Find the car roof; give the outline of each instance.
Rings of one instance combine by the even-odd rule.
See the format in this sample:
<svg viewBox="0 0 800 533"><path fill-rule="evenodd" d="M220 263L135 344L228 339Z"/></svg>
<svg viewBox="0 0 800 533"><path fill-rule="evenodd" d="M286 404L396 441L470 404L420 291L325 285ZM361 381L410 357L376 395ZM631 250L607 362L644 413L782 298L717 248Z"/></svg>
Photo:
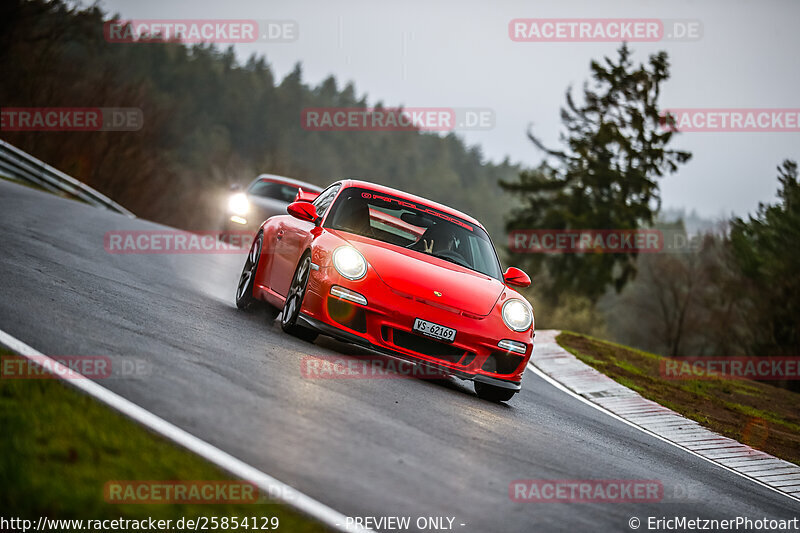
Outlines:
<svg viewBox="0 0 800 533"><path fill-rule="evenodd" d="M400 197L404 199L425 204L442 212L457 217L474 224L485 230L484 226L478 221L469 215L447 206L433 201L429 199L415 195L393 188L366 181L354 179L347 179L339 181L343 187L359 187Z"/></svg>
<svg viewBox="0 0 800 533"><path fill-rule="evenodd" d="M267 181L300 187L305 191L320 192L324 189L314 184L283 176L271 174L261 174L251 182L250 185L259 181Z"/></svg>

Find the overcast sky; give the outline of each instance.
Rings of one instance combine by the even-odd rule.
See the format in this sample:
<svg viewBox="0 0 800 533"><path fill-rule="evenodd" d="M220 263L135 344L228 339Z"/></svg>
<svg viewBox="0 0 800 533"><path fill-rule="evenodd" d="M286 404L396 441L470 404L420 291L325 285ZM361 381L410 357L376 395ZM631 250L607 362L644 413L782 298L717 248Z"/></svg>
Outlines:
<svg viewBox="0 0 800 533"><path fill-rule="evenodd" d="M258 0L191 1L151 0L103 0L103 8L126 18L295 20L299 26L299 39L289 43L263 43L235 45L242 60L254 52L265 55L278 78L286 75L298 61L303 63L305 82L315 84L332 74L342 83L353 81L359 95L368 94L370 104L380 100L386 105L492 108L496 115L496 127L487 131L468 131L461 134L469 144L479 144L487 158L500 162L505 156L528 165L538 164L542 157L524 135L529 125L548 143L555 146L560 129L559 112L567 85L579 87L588 76L590 60L615 53L618 43L575 42L571 43L513 42L508 35L509 20L520 18L625 18L692 19L702 22L702 37L698 40L630 43L638 63L657 50L666 50L670 55L672 77L663 88L662 108L800 108L800 1L673 0L651 1L485 1L458 0L437 2L421 0L270 1ZM677 173L660 181L666 207L685 207L711 217L733 212L743 215L756 209L758 202L774 202L777 184L775 167L785 158L800 159L800 132L689 132L681 134L673 146L692 151L695 157Z"/></svg>

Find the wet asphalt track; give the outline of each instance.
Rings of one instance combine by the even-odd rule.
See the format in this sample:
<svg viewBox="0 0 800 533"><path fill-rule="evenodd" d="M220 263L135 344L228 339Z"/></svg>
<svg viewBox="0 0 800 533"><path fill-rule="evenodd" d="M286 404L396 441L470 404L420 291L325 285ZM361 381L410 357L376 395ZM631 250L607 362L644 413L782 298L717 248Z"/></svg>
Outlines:
<svg viewBox="0 0 800 533"><path fill-rule="evenodd" d="M109 230L162 228L0 180L0 329L49 355L104 355L145 360L150 372L144 377L102 380L105 387L349 516L372 516L453 516L456 532L569 531L629 531L628 518L684 516L710 518L789 518L800 515L799 504L599 413L528 372L521 393L505 406L480 401L466 382L432 382L414 379L305 379L300 373L304 355L364 354L359 349L322 337L312 345L286 335L263 315L237 311L232 299L244 255L112 255L105 251L102 237ZM509 483L516 479L657 479L665 486L665 502L632 504L514 503L509 498Z"/></svg>

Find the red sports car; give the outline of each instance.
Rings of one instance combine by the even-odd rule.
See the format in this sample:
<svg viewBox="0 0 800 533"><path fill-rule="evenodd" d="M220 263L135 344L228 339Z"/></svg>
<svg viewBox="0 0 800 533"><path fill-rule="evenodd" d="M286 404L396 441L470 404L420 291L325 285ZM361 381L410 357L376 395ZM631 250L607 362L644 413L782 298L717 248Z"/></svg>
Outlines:
<svg viewBox="0 0 800 533"><path fill-rule="evenodd" d="M507 401L520 390L523 373L533 349L534 316L531 305L510 286L529 287L531 278L513 266L503 273L492 242L479 222L453 209L391 188L360 181L344 180L327 187L313 202L297 201L286 207L289 215L275 216L262 223L245 263L236 294L237 307L244 309L263 301L276 313L281 308L281 327L287 332L312 342L321 333L437 369L444 374L472 380L479 397L494 401Z"/></svg>

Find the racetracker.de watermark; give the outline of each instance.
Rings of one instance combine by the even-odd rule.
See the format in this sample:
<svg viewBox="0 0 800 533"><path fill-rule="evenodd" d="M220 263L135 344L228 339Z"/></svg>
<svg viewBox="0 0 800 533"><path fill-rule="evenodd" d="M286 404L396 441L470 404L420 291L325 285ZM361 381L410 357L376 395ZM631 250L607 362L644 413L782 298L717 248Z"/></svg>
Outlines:
<svg viewBox="0 0 800 533"><path fill-rule="evenodd" d="M169 41L187 44L208 43L251 43L255 42L284 43L296 41L299 37L299 24L292 20L258 20L242 19L238 20L222 19L134 19L130 20L109 20L104 23L104 37L108 43L153 43Z"/></svg>
<svg viewBox="0 0 800 533"><path fill-rule="evenodd" d="M143 127L144 119L142 110L138 108L115 108L77 107L73 108L61 107L2 107L0 111L0 131L49 131L53 132L80 131L138 131Z"/></svg>
<svg viewBox="0 0 800 533"><path fill-rule="evenodd" d="M330 107L328 108L304 108L301 113L301 126L307 131L414 131L445 132L467 130L492 130L495 125L495 112L488 108L417 107L401 108L384 108Z"/></svg>
<svg viewBox="0 0 800 533"><path fill-rule="evenodd" d="M570 479L530 479L512 481L509 486L509 497L513 502L528 503L626 503L659 502L664 498L664 488L662 482L658 480L591 479L578 480Z"/></svg>
<svg viewBox="0 0 800 533"><path fill-rule="evenodd" d="M613 18L518 18L510 21L508 25L508 34L511 41L522 42L572 43L579 42L647 42L670 41L697 41L703 38L703 23L697 19Z"/></svg>
<svg viewBox="0 0 800 533"><path fill-rule="evenodd" d="M253 483L241 481L165 481L113 480L106 483L103 490L105 501L112 504L248 504L257 503L259 496L259 491Z"/></svg>
<svg viewBox="0 0 800 533"><path fill-rule="evenodd" d="M21 356L14 355L0 357L0 379L89 379L126 378L148 376L152 374L152 365L144 360L133 358L121 358L114 360L107 356Z"/></svg>
<svg viewBox="0 0 800 533"><path fill-rule="evenodd" d="M780 109L762 108L670 108L660 112L660 127L666 131L691 132L788 132L795 133L800 132L800 108L784 108Z"/></svg>
<svg viewBox="0 0 800 533"><path fill-rule="evenodd" d="M253 233L248 231L208 231L194 232L175 230L126 230L122 231L108 231L104 236L104 249L111 254L225 254L229 253L238 254L246 252L251 246L254 239Z"/></svg>
<svg viewBox="0 0 800 533"><path fill-rule="evenodd" d="M649 229L630 230L626 229L531 229L509 231L508 242L509 250L513 253L541 253L548 254L593 253L617 254L628 253L673 253L690 252L698 249L702 242L702 235L689 236L681 231Z"/></svg>
<svg viewBox="0 0 800 533"><path fill-rule="evenodd" d="M800 380L800 357L742 357L694 357L662 359L660 363L660 375L667 379L684 380L727 379L771 380Z"/></svg>
<svg viewBox="0 0 800 533"><path fill-rule="evenodd" d="M301 377L308 379L402 379L406 378L429 379L442 379L448 376L442 370L424 365L382 356L304 356L301 360Z"/></svg>

